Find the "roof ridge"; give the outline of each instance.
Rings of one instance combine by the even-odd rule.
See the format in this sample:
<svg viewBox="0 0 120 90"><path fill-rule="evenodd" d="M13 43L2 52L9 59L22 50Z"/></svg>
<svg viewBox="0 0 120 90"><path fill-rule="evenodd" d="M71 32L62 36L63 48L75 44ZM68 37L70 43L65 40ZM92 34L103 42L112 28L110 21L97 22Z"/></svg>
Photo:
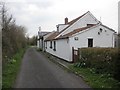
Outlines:
<svg viewBox="0 0 120 90"><path fill-rule="evenodd" d="M78 17L74 19L67 23L70 24L71 24L71 23L76 21L82 17L89 12L91 11L87 11L87 12Z"/></svg>
<svg viewBox="0 0 120 90"><path fill-rule="evenodd" d="M115 31L115 30L103 24L99 24L102 25L104 27L105 27L113 31Z"/></svg>

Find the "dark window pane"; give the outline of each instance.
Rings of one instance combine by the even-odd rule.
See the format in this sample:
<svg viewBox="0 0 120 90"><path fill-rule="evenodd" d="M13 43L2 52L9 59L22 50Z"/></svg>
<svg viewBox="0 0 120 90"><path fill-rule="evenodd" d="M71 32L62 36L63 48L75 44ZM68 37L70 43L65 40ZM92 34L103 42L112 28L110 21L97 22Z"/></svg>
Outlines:
<svg viewBox="0 0 120 90"><path fill-rule="evenodd" d="M88 39L88 47L93 47L93 39Z"/></svg>

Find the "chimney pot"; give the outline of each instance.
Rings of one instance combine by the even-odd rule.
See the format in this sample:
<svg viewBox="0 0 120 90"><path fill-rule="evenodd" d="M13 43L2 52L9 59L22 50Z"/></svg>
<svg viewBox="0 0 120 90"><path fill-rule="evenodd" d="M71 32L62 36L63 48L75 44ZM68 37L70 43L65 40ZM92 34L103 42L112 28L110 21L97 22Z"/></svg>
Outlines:
<svg viewBox="0 0 120 90"><path fill-rule="evenodd" d="M65 20L65 24L69 23L68 22L68 18L66 16Z"/></svg>

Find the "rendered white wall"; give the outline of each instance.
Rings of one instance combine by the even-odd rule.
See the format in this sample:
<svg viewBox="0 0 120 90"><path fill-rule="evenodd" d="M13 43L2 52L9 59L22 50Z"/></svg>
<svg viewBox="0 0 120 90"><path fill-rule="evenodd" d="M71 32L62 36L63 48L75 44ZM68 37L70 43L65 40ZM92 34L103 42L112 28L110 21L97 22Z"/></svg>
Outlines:
<svg viewBox="0 0 120 90"><path fill-rule="evenodd" d="M62 40L57 40L56 43L56 51L53 50L53 48L51 50L50 45L50 41L47 42L47 47L46 51L53 55L54 55L61 58L70 62L72 61L72 55L70 54L72 54L69 43L68 39L60 39ZM53 46L53 42L52 45Z"/></svg>
<svg viewBox="0 0 120 90"><path fill-rule="evenodd" d="M37 48L39 48L39 40L37 40Z"/></svg>
<svg viewBox="0 0 120 90"><path fill-rule="evenodd" d="M59 28L59 33L61 31L69 25L59 25L59 26L58 30Z"/></svg>
<svg viewBox="0 0 120 90"><path fill-rule="evenodd" d="M93 38L93 47L114 47L114 32L110 30L109 29L102 26L98 26L96 27L86 31L83 31L79 33L68 39L64 39L56 40L56 51L53 50L53 48L51 50L50 45L50 41L47 42L47 47L46 51L56 56L66 60L68 61L72 61L72 47L74 47L74 49L82 48L84 47L88 47L88 38ZM102 28L102 32L101 32L99 36L98 33L99 31L100 33L100 28ZM76 37L78 37L78 40L77 41L73 39ZM106 29L106 33L105 31ZM53 46L53 42L52 45Z"/></svg>
<svg viewBox="0 0 120 90"><path fill-rule="evenodd" d="M81 33L77 34L71 38L70 39L70 43L71 47L74 47L75 49L79 48L88 47L88 38L93 38L93 47L114 47L114 36L113 31L111 31L108 29L102 26L98 26L98 27L92 29L84 32L85 33ZM100 30L98 29L102 28L103 30L100 34L99 36L98 33ZM74 40L74 37L78 37L78 41ZM106 33L105 31L106 29Z"/></svg>
<svg viewBox="0 0 120 90"><path fill-rule="evenodd" d="M47 34L43 36L43 51L45 51L45 45L46 45L44 41L46 41L44 40L50 36L50 35L54 33L54 31L52 32Z"/></svg>

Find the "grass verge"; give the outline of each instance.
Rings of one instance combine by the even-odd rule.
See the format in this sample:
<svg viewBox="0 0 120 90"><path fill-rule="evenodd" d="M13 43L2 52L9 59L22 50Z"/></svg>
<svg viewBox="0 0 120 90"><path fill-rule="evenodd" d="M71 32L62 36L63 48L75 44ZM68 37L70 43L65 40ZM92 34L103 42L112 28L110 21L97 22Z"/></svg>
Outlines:
<svg viewBox="0 0 120 90"><path fill-rule="evenodd" d="M26 49L21 49L19 52L14 55L12 59L10 59L8 63L4 65L6 66L3 67L2 78L2 88L12 88L14 84L18 73L20 68L21 63L24 53Z"/></svg>
<svg viewBox="0 0 120 90"><path fill-rule="evenodd" d="M90 68L84 68L76 67L73 65L69 66L69 68L74 72L81 76L82 76L83 79L93 88L120 88L120 82L119 82L108 75L104 74L96 74L92 72Z"/></svg>

